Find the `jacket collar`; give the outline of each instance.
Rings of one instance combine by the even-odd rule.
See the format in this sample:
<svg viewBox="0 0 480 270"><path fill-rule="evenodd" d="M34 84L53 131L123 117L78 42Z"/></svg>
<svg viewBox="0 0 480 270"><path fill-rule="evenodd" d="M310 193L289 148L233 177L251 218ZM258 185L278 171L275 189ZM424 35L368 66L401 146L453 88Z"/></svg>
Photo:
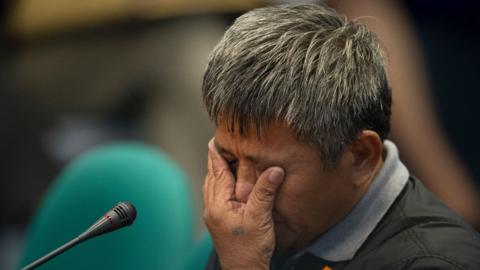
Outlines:
<svg viewBox="0 0 480 270"><path fill-rule="evenodd" d="M310 246L296 256L298 257L305 252L308 252L315 256L328 261L335 262L351 260L355 254L371 233L400 193L407 182L409 177L409 172L400 160L397 148L393 142L385 139L384 148L386 155L383 165L365 194L348 215L347 215L336 225L323 234Z"/></svg>

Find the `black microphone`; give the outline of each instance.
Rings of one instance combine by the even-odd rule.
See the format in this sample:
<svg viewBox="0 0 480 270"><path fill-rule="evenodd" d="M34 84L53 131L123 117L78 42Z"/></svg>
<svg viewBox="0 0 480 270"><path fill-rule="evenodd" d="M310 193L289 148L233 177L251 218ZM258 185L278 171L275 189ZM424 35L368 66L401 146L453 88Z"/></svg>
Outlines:
<svg viewBox="0 0 480 270"><path fill-rule="evenodd" d="M131 204L126 202L120 202L114 207L100 218L84 232L70 241L46 255L40 258L23 268L22 270L34 269L76 245L87 240L100 235L111 232L129 225L133 223L137 215L135 207Z"/></svg>

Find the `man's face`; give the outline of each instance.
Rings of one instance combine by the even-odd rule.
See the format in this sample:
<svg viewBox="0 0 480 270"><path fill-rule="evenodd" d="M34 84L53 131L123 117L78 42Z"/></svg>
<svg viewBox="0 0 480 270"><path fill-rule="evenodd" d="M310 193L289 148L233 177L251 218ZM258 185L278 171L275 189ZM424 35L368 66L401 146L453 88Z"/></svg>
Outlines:
<svg viewBox="0 0 480 270"><path fill-rule="evenodd" d="M277 195L273 211L273 216L275 224L276 247L280 249L299 248L306 246L316 237L337 223L353 206L358 198L358 193L352 182L353 172L351 158L347 152L343 154L336 168L331 171L325 171L317 149L311 146L297 142L290 130L280 123L273 122L258 139L256 128L251 128L247 134L242 136L237 132L229 132L226 125L220 123L216 128L215 137L215 145L220 153L236 172L235 195L237 201L246 202L259 175L266 169L272 166L279 166L285 170L285 179Z"/></svg>

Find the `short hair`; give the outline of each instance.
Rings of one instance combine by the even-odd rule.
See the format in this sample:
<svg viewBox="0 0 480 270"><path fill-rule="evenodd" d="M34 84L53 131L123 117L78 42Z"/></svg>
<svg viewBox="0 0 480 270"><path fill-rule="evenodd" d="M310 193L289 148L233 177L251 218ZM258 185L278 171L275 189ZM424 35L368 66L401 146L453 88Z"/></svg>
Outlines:
<svg viewBox="0 0 480 270"><path fill-rule="evenodd" d="M202 91L204 103L211 118L217 125L219 120L226 121L230 131L234 131L236 126L243 135L252 124L262 133L272 121L282 121L291 130L297 141L318 147L322 161L326 168L334 168L346 146L354 142L361 131L366 129L375 131L383 141L389 135L391 108L391 91L388 85L384 53L375 35L364 25L350 21L324 5L281 5L252 10L237 18L211 53L204 77Z"/></svg>

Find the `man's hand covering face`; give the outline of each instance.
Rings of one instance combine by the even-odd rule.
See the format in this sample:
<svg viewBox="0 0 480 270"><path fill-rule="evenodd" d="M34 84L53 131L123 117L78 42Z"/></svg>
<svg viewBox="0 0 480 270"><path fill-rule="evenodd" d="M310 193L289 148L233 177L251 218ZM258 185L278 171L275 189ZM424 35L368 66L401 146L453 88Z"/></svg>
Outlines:
<svg viewBox="0 0 480 270"><path fill-rule="evenodd" d="M203 188L204 206L204 219L207 226L212 235L216 250L223 269L269 269L270 260L275 247L275 237L272 210L276 194L284 178L284 170L279 167L271 167L262 172L258 178L246 204L235 199L235 178L230 169L226 160L222 158L214 145L214 138L209 142L208 165L208 171Z"/></svg>

